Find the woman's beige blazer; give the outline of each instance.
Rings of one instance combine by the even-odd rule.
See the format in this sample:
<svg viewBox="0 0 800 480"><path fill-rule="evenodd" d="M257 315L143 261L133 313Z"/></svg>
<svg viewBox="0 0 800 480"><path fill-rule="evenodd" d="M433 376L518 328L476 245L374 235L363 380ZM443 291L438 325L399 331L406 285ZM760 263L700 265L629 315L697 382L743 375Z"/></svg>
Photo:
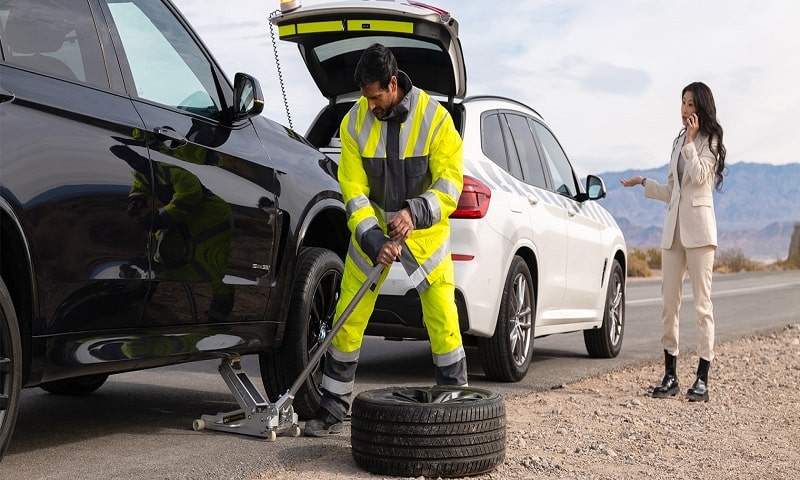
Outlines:
<svg viewBox="0 0 800 480"><path fill-rule="evenodd" d="M668 249L672 247L676 225L680 222L680 240L684 248L693 248L707 246L717 246L717 230L712 191L714 187L716 160L716 141L709 142L709 137L699 132L693 143L685 144L685 132L675 140L671 157L667 184L663 185L651 179L647 179L644 191L645 197L669 203L664 223L661 248ZM678 184L678 157L681 152L684 159L683 181Z"/></svg>

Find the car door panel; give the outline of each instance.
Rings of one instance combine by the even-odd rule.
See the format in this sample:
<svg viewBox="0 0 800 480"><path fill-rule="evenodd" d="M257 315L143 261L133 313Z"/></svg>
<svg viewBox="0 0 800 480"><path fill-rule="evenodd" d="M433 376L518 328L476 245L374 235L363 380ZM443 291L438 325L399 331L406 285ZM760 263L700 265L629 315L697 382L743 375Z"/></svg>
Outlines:
<svg viewBox="0 0 800 480"><path fill-rule="evenodd" d="M151 274L155 288L146 315L164 315L163 308L173 309L168 314L178 323L258 320L263 316L276 259L276 174L269 164L266 152L249 120L232 124L227 106L233 97L232 89L188 28L162 4L133 0L127 2L108 2L108 11L127 86L145 126L138 139L147 146L153 172L153 196L147 200L151 223L150 255L153 268ZM184 298L186 303L166 302L162 299ZM143 51L140 42L149 46Z"/></svg>
<svg viewBox="0 0 800 480"><path fill-rule="evenodd" d="M561 321L559 310L565 292L567 269L567 251L565 247L567 235L566 224L566 213L558 198L536 186L524 182L520 178L519 183L525 191L520 197L520 201L525 204L528 222L533 232L531 238L535 244L540 276L537 281L538 287L537 312L537 325L550 325ZM530 174L536 168L541 169L537 148L526 117L518 114L506 113L507 128L513 141L512 150L520 165L520 175ZM541 181L545 180L542 173Z"/></svg>
<svg viewBox="0 0 800 480"><path fill-rule="evenodd" d="M575 320L588 320L596 317L596 301L602 288L603 256L601 224L593 220L584 213L584 204L574 200L580 190L576 182L574 172L564 152L554 135L546 127L534 121L534 128L555 186L564 210L566 225L566 275L565 294L559 307L564 322L571 322Z"/></svg>
<svg viewBox="0 0 800 480"><path fill-rule="evenodd" d="M131 182L130 166L113 154L115 147L130 140L130 132L143 126L129 98L81 84L22 70L5 64L0 66L0 83L14 98L0 105L2 121L2 190L16 192L15 205L35 249L32 253L37 282L48 285L39 298L39 316L45 322L33 324L34 335L48 335L97 329L109 330L139 324L147 289L146 283L138 276L128 274L132 260L143 256L146 235L126 213ZM30 141L31 132L37 132L36 141ZM146 154L146 149L139 147L137 152Z"/></svg>
<svg viewBox="0 0 800 480"><path fill-rule="evenodd" d="M130 132L143 126L129 98L115 91L118 78L105 62L114 62L113 52L104 49L102 31L93 23L94 2L45 2L35 6L7 1L0 6L0 21L3 25L0 83L5 93L0 105L2 178L0 188L20 221L30 249L34 285L46 285L34 299L35 321L30 326L33 336L48 342L53 364L60 366L72 361L75 354L66 337L93 330L114 331L140 323L149 285L138 275L129 275L131 260L141 256L144 234L126 213L131 180L129 166L112 153L117 145L131 141Z"/></svg>

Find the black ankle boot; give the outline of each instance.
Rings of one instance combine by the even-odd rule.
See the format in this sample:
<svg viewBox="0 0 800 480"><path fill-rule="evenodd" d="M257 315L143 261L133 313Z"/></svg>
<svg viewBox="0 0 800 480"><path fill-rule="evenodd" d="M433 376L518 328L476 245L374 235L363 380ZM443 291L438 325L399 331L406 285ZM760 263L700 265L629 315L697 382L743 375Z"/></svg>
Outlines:
<svg viewBox="0 0 800 480"><path fill-rule="evenodd" d="M679 390L679 386L676 371L676 367L677 357L669 354L665 349L664 353L665 357L665 374L660 385L654 387L652 394L652 398L665 398L675 396Z"/></svg>
<svg viewBox="0 0 800 480"><path fill-rule="evenodd" d="M710 361L700 358L699 364L697 372L697 377L694 383L687 392L686 397L691 402L709 402L708 383L708 374L710 366Z"/></svg>

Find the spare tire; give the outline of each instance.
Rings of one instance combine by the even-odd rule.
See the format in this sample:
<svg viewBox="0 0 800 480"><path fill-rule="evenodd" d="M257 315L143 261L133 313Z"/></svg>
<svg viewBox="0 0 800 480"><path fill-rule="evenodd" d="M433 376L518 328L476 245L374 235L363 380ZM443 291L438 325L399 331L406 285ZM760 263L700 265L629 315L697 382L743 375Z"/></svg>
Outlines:
<svg viewBox="0 0 800 480"><path fill-rule="evenodd" d="M506 433L505 404L501 395L487 390L468 387L435 386L431 387L395 387L366 391L357 395L353 402L351 420L351 436L352 454L357 465L370 472L387 475L411 477L459 477L475 475L490 471L503 462L505 455Z"/></svg>

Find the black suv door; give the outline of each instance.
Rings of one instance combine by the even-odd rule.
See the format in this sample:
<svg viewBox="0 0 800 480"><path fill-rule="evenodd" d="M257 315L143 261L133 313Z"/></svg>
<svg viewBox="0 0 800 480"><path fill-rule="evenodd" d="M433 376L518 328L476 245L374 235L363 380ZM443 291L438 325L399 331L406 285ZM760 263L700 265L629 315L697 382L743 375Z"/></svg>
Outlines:
<svg viewBox="0 0 800 480"><path fill-rule="evenodd" d="M275 173L250 119L236 122L232 117L233 89L191 29L165 4L148 0L108 0L103 3L127 89L145 125L144 131L134 133L137 148L147 145L152 163L152 179L141 177L133 188L153 188L153 198L143 198L139 204L149 228L148 248L154 289L147 315L166 316L179 323L254 320L262 316L269 289L264 288L275 261L274 240L276 236L274 208L276 193ZM146 165L147 158L131 151L120 152L131 157L131 164Z"/></svg>
<svg viewBox="0 0 800 480"><path fill-rule="evenodd" d="M143 257L143 237L138 227L126 213L131 185L131 166L111 152L123 141L138 155L148 155L145 146L137 145L132 133L145 127L122 87L120 69L107 69L103 56L114 53L101 49L101 38L92 19L98 13L85 1L0 0L0 44L3 52L0 67L0 201L4 210L13 212L28 239L29 259L21 255L15 261L30 262L34 279L6 278L7 282L29 282L18 287L36 291L31 285L42 285L32 318L47 320L27 326L34 337L68 337L73 331L110 330L139 323L148 285L139 276L126 274L134 260ZM60 363L57 345L52 350L55 364Z"/></svg>

